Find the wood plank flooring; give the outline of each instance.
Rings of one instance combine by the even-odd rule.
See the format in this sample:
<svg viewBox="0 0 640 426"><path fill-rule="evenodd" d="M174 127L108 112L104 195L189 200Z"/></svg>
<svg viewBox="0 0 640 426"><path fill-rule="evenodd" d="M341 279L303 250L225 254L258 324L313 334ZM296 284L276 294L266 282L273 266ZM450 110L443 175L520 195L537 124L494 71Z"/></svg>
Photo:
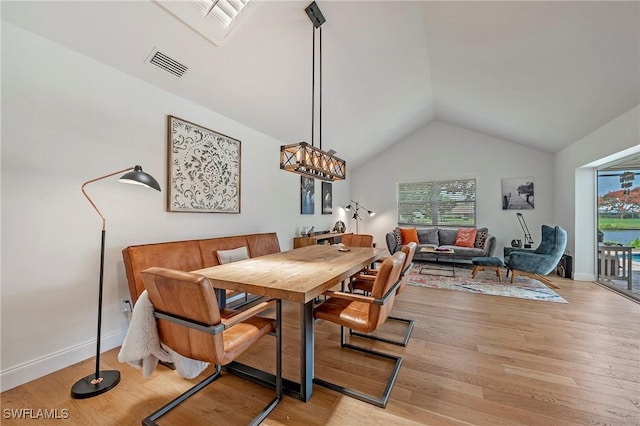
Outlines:
<svg viewBox="0 0 640 426"><path fill-rule="evenodd" d="M263 425L402 425L407 424L450 425L640 425L640 305L594 283L577 282L551 277L561 288L557 292L570 303L564 304L408 286L393 306L394 315L417 320L407 348L353 337L357 344L400 355L405 358L387 408L381 409L316 386L311 401L304 403L286 396ZM52 424L95 425L139 425L143 418L197 381L181 379L172 371L159 366L150 378L142 378L140 370L117 362L117 348L104 354L102 368L121 370L122 382L108 393L86 400L73 400L69 394L71 386L78 379L91 373L94 367L93 359L70 367L0 394L4 425ZM160 424L174 425L245 424L271 399L271 391L224 372L221 378L166 416ZM339 348L339 327L321 321L316 323L316 376L370 392L381 392L390 364ZM298 306L284 302L285 319L283 364L285 377L298 379ZM242 357L241 361L270 371L274 370L273 337L267 337ZM9 410L32 409L34 417L38 409L57 410L57 415L68 414L67 420L12 419Z"/></svg>

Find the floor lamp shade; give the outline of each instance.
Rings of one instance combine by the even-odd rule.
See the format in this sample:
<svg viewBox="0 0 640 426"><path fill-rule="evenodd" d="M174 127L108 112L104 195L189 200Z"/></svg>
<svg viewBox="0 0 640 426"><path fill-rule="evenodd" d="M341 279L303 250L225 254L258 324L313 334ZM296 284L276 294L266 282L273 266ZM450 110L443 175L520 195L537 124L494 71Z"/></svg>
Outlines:
<svg viewBox="0 0 640 426"><path fill-rule="evenodd" d="M161 191L159 184L152 176L142 171L142 167L138 165L99 177L86 182L82 186L82 191L84 195L101 218L102 220L99 284L98 312L95 373L94 373L79 380L72 386L71 393L72 398L83 399L93 397L106 392L115 387L120 382L120 372L116 370L100 370L100 357L101 327L104 266L106 223L105 218L92 200L85 191L85 187L91 183L108 178L121 173L127 173L120 178L120 182L138 184Z"/></svg>

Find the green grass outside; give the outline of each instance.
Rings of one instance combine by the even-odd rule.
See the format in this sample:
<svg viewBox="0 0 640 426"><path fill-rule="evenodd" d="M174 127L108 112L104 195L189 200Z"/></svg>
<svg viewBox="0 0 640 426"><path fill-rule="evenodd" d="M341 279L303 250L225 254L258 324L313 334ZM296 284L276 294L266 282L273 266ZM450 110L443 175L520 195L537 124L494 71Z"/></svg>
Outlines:
<svg viewBox="0 0 640 426"><path fill-rule="evenodd" d="M609 230L632 229L636 229L640 230L640 218L627 219L623 219L606 217L598 217L598 228L602 230Z"/></svg>

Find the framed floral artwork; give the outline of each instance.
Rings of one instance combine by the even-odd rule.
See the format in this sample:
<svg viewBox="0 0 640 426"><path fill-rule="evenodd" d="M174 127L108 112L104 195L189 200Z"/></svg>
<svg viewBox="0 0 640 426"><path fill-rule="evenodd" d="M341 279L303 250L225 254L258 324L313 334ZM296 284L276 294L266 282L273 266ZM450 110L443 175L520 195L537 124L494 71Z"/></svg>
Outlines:
<svg viewBox="0 0 640 426"><path fill-rule="evenodd" d="M173 116L168 116L168 210L174 212L235 213L240 213L241 141Z"/></svg>

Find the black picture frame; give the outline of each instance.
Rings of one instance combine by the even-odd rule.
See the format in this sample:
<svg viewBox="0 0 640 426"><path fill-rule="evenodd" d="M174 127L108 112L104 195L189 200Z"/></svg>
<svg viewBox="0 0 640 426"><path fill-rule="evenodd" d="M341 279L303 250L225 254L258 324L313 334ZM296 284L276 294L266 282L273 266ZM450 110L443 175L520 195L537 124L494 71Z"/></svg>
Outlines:
<svg viewBox="0 0 640 426"><path fill-rule="evenodd" d="M301 208L301 214L315 214L315 179L305 176L301 176L300 194Z"/></svg>
<svg viewBox="0 0 640 426"><path fill-rule="evenodd" d="M328 214L332 214L332 184L329 182L322 182L322 214L324 215Z"/></svg>

